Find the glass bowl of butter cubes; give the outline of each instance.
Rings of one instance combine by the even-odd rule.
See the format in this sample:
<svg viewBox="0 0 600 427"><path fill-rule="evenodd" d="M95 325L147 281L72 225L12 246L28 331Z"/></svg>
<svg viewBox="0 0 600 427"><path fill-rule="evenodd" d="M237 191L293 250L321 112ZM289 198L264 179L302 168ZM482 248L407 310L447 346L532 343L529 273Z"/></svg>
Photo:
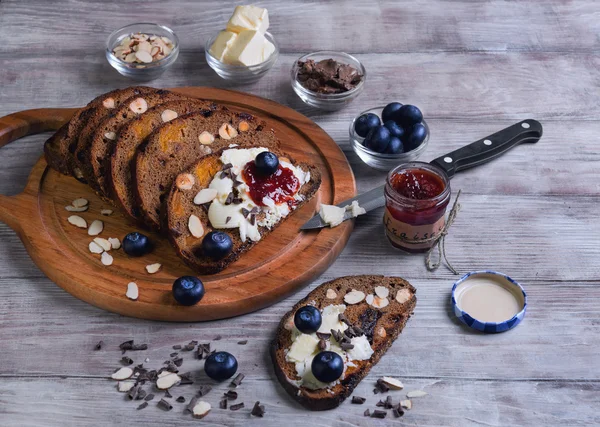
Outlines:
<svg viewBox="0 0 600 427"><path fill-rule="evenodd" d="M240 84L252 83L260 79L270 70L277 60L279 53L279 48L274 38L267 30L269 26L268 10L255 6L237 6L227 25L225 30L221 31L206 42L205 51L207 63L221 78Z"/></svg>

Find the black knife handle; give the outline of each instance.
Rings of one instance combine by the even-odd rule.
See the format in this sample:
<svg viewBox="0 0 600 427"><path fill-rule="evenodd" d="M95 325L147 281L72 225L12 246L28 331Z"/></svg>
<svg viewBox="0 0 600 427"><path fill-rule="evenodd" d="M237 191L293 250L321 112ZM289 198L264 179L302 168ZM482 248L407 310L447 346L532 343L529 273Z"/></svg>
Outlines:
<svg viewBox="0 0 600 427"><path fill-rule="evenodd" d="M453 177L455 173L487 162L501 155L513 147L521 143L535 143L541 138L543 131L542 125L538 121L531 119L527 119L502 130L433 160L430 163L440 167L446 172L449 178Z"/></svg>

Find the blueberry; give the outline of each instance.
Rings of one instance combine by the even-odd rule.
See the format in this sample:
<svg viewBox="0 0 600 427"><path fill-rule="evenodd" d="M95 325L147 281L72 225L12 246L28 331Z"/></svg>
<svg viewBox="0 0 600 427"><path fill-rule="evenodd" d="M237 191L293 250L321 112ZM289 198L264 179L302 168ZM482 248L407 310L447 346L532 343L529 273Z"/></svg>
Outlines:
<svg viewBox="0 0 600 427"><path fill-rule="evenodd" d="M401 107L397 112L394 119L399 125L405 128L419 123L423 120L423 116L421 112L418 107L411 105L406 104Z"/></svg>
<svg viewBox="0 0 600 427"><path fill-rule="evenodd" d="M385 150L388 144L391 137L391 133L386 127L382 126L378 126L370 131L365 139L364 144L366 147L373 151L381 153Z"/></svg>
<svg viewBox="0 0 600 427"><path fill-rule="evenodd" d="M362 137L366 137L368 133L371 129L381 125L381 122L378 116L372 113L362 114L355 122L354 125L354 129L357 135Z"/></svg>
<svg viewBox="0 0 600 427"><path fill-rule="evenodd" d="M172 288L172 292L175 299L180 305L190 306L199 302L203 297L205 292L203 284L199 278L192 276L182 276L174 281Z"/></svg>
<svg viewBox="0 0 600 427"><path fill-rule="evenodd" d="M216 261L221 259L228 255L232 251L233 243L231 237L227 233L220 231L211 231L203 237L202 246L203 254Z"/></svg>
<svg viewBox="0 0 600 427"><path fill-rule="evenodd" d="M389 130L392 137L400 138L400 139L404 136L405 132L404 129L395 122L393 120L389 120L384 123L385 127Z"/></svg>
<svg viewBox="0 0 600 427"><path fill-rule="evenodd" d="M214 380L219 381L223 381L232 377L237 372L238 364L237 359L231 354L224 351L220 351L210 355L210 356L206 358L204 366L205 373Z"/></svg>
<svg viewBox="0 0 600 427"><path fill-rule="evenodd" d="M325 383L329 383L338 379L342 375L344 367L343 360L339 354L331 351L322 351L315 356L312 362L311 367L312 372L316 379Z"/></svg>
<svg viewBox="0 0 600 427"><path fill-rule="evenodd" d="M403 144L399 138L395 137L391 137L388 145L384 153L389 154L398 154L403 152Z"/></svg>
<svg viewBox="0 0 600 427"><path fill-rule="evenodd" d="M308 334L316 332L320 327L322 323L322 319L320 311L314 306L307 305L300 308L296 311L294 318L294 323L296 327L300 332Z"/></svg>
<svg viewBox="0 0 600 427"><path fill-rule="evenodd" d="M386 105L382 112L382 118L383 122L386 122L390 120L394 120L398 110L402 107L402 104L398 102L393 102L387 105Z"/></svg>
<svg viewBox="0 0 600 427"><path fill-rule="evenodd" d="M122 242L122 246L125 253L131 256L138 257L142 256L151 252L152 250L152 245L148 237L138 232L133 232L126 235Z"/></svg>
<svg viewBox="0 0 600 427"><path fill-rule="evenodd" d="M423 124L418 123L413 126L405 139L405 150L410 151L416 149L425 139L427 135L427 130Z"/></svg>
<svg viewBox="0 0 600 427"><path fill-rule="evenodd" d="M267 152L262 152L256 156L255 161L256 167L259 172L264 175L267 176L271 175L277 171L279 165L279 161L276 155L273 153L266 151Z"/></svg>

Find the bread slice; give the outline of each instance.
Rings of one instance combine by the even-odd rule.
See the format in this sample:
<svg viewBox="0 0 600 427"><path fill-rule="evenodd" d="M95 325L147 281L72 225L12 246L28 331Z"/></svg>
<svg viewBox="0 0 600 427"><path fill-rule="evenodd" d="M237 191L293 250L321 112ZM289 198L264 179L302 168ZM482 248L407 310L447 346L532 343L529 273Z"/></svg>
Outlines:
<svg viewBox="0 0 600 427"><path fill-rule="evenodd" d="M110 193L114 203L129 217L134 220L140 220L139 210L136 205L135 199L132 189L131 164L137 149L148 135L168 120L172 120L170 112L174 112L179 117L195 111L211 111L217 108L216 104L202 100L182 100L166 102L150 109L145 113L124 124L117 135L114 148L110 158Z"/></svg>
<svg viewBox="0 0 600 427"><path fill-rule="evenodd" d="M69 121L64 125L51 137L44 143L44 149L46 160L49 166L63 174L68 175L72 174L69 168L68 162L71 154L69 148L78 138L92 111L96 109L106 109L113 108L116 104L115 99L119 99L123 90L118 89L102 95L98 96L84 107L77 111Z"/></svg>
<svg viewBox="0 0 600 427"><path fill-rule="evenodd" d="M170 189L171 185L177 174L191 166L204 156L231 144L241 144L270 138L276 142L273 132L264 130L265 123L246 113L235 113L223 107L214 111L193 113L174 119L150 134L137 151L133 164L133 188L137 203L144 223L152 229L160 230L161 206ZM238 136L227 139L220 136L220 128L228 124ZM206 145L199 142L199 138L204 131L213 136L215 142Z"/></svg>
<svg viewBox="0 0 600 427"><path fill-rule="evenodd" d="M247 237L244 242L241 238L239 228L220 229L231 237L233 244L233 249L225 258L216 261L204 255L201 248L202 238L193 237L188 225L191 214L199 217L204 235L214 230L208 217L208 204L198 206L194 201L195 196L201 190L207 188L215 176L220 173L224 166L221 160L221 151L204 157L188 170L178 176L173 185L165 203L164 212L166 216L165 223L170 241L178 254L189 266L200 274L213 274L221 271L234 262L244 253L248 251L261 241L291 215L300 208L316 194L321 182L321 175L316 167L304 163L296 164L285 154L275 148L268 149L277 154L281 161L286 160L303 171L311 173L307 183L302 183L298 193L302 197L292 208L290 213L269 227L259 225L260 240L256 242ZM193 177L193 184L191 188L178 185L189 180L189 174ZM261 212L256 215L255 222L260 223L265 217L265 213ZM264 146L259 142L251 142L247 147L259 147ZM234 148L244 148L244 144ZM240 212L244 205L239 204ZM237 179L244 180L239 175Z"/></svg>
<svg viewBox="0 0 600 427"><path fill-rule="evenodd" d="M277 330L276 336L270 347L270 351L277 378L286 391L297 401L308 409L317 411L335 408L349 396L358 384L387 351L403 329L407 321L412 314L416 304L416 289L405 280L397 277L388 277L372 275L342 277L323 284L316 288L284 315ZM285 359L292 342L292 334L299 334L294 325L294 314L302 306L313 305L322 311L326 306L344 304L346 308L343 314L352 327L358 326L364 333L373 351L368 360L354 360L351 365L345 362L346 370L340 379L325 388L312 389L300 384L295 364ZM354 290L363 292L367 297L388 292L387 300L389 304L381 308L368 304L366 298L355 304L346 303L345 296ZM381 307L386 303L378 297L374 297L375 304ZM328 349L333 337L326 340Z"/></svg>
<svg viewBox="0 0 600 427"><path fill-rule="evenodd" d="M136 118L144 115L148 109L169 101L190 99L182 95L165 90L158 90L155 92L131 97L122 103L123 104L103 120L91 135L89 144L86 148L84 154L86 158L85 164L91 166L91 177L90 185L98 194L106 199L110 197L109 187L108 183L110 179L110 159L120 127Z"/></svg>
<svg viewBox="0 0 600 427"><path fill-rule="evenodd" d="M157 89L143 86L135 86L111 92L110 96L106 97L102 103L95 105L91 108L86 110L83 125L74 136L69 145L68 154L66 157L69 173L84 183L92 180L92 172L86 151L89 146L90 140L93 133L102 121L122 105L125 101L134 96L152 93L157 91Z"/></svg>

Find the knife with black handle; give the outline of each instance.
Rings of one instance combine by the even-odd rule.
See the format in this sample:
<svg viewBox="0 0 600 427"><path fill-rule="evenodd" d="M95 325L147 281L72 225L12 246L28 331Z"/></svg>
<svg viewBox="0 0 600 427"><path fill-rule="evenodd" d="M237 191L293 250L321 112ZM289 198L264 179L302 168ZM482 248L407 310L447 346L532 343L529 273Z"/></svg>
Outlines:
<svg viewBox="0 0 600 427"><path fill-rule="evenodd" d="M489 162L520 143L535 143L542 137L543 131L542 124L531 118L520 122L435 159L429 163L440 167L450 179L458 172ZM337 207L345 207L355 201L368 212L385 205L384 186L381 186L338 204ZM322 219L318 213L302 226L300 230L307 230L316 229L328 226ZM352 215L347 211L344 216L344 220L351 219Z"/></svg>

